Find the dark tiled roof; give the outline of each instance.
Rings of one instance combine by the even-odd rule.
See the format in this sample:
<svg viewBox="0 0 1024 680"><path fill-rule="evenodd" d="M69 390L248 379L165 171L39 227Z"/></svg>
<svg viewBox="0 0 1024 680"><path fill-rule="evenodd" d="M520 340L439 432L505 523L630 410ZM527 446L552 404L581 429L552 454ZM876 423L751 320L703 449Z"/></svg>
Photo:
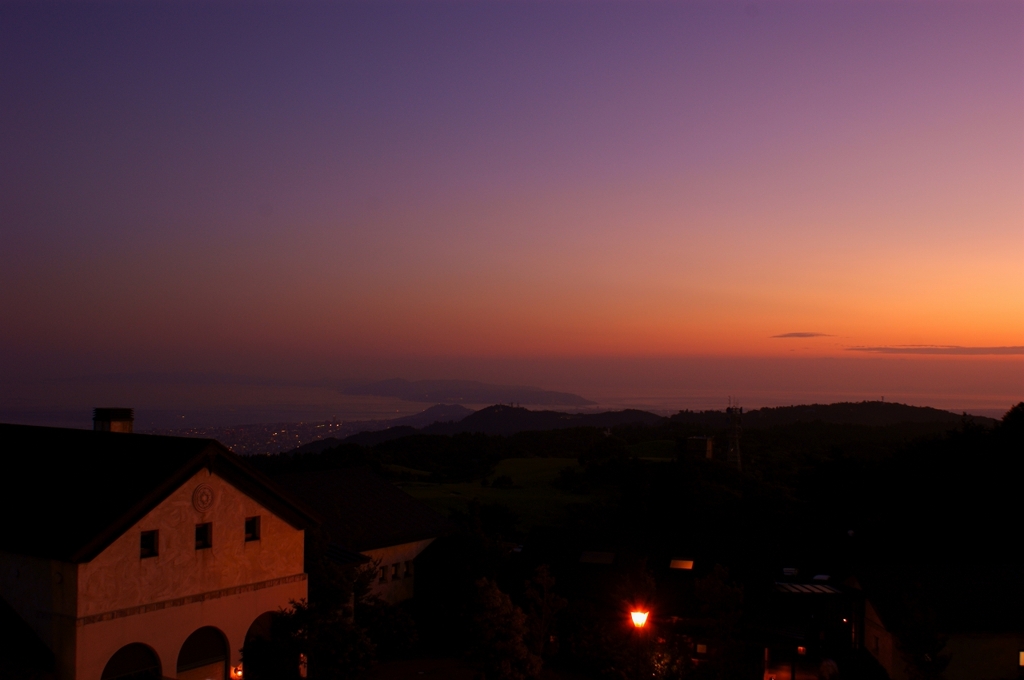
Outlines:
<svg viewBox="0 0 1024 680"><path fill-rule="evenodd" d="M0 534L0 550L74 562L89 561L200 469L207 467L299 529L319 523L312 512L283 493L275 484L213 440L0 424L0 511L6 522Z"/></svg>
<svg viewBox="0 0 1024 680"><path fill-rule="evenodd" d="M7 680L52 680L56 677L54 655L42 641L6 601L0 597L0 674L0 678Z"/></svg>
<svg viewBox="0 0 1024 680"><path fill-rule="evenodd" d="M314 471L293 473L274 478L284 487L312 507L322 518L331 543L356 551L370 550L437 537L449 531L451 526L446 519L384 479L365 468L347 468L325 471Z"/></svg>

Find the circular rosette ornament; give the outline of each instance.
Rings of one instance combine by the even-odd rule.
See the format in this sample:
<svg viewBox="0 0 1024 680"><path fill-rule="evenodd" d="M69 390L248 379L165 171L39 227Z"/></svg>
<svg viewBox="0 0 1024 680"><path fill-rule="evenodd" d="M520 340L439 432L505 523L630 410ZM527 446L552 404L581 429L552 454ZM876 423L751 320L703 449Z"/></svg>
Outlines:
<svg viewBox="0 0 1024 680"><path fill-rule="evenodd" d="M194 491L192 497L192 503L194 507L198 512L203 513L211 509L215 501L215 495L213 489L206 484L200 484Z"/></svg>

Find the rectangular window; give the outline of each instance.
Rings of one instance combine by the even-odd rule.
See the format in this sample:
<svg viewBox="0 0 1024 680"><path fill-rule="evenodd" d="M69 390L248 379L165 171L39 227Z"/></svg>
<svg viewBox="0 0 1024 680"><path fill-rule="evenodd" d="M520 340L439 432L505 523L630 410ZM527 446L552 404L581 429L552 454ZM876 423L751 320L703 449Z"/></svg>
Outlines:
<svg viewBox="0 0 1024 680"><path fill-rule="evenodd" d="M389 570L387 566L382 566L379 570L379 583L387 583L388 572Z"/></svg>
<svg viewBox="0 0 1024 680"><path fill-rule="evenodd" d="M196 550L206 549L212 547L212 523L196 524L195 541Z"/></svg>
<svg viewBox="0 0 1024 680"><path fill-rule="evenodd" d="M245 541L247 542L260 540L261 535L260 531L261 527L260 516L253 517L245 518Z"/></svg>
<svg viewBox="0 0 1024 680"><path fill-rule="evenodd" d="M140 552L140 557L145 558L154 557L158 555L159 546L158 533L157 529L150 531L144 531L141 533Z"/></svg>

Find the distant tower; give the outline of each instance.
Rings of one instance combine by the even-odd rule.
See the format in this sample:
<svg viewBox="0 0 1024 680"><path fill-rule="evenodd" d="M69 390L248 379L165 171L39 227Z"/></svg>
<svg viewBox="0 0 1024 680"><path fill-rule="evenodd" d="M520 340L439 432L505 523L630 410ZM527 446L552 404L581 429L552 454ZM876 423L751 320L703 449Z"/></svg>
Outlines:
<svg viewBox="0 0 1024 680"><path fill-rule="evenodd" d="M728 425L727 444L726 448L727 456L727 462L736 466L739 471L742 471L742 463L740 447L741 423L743 409L739 405L738 400L729 397L729 405L726 410Z"/></svg>

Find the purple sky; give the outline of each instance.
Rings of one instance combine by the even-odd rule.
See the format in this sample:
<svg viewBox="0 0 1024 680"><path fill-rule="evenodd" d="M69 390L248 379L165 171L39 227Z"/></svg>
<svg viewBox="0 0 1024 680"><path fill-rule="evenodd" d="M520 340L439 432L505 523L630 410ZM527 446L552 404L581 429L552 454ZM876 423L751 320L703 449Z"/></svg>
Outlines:
<svg viewBox="0 0 1024 680"><path fill-rule="evenodd" d="M917 361L903 393L950 403L1008 402L1024 386L1024 2L842 2L668 3L586 2L242 3L211 2L5 3L0 6L0 375L27 385L37 378L139 371L208 372L295 377L460 377L540 383L554 389L688 394L690 374L623 369L632 360L724 367L706 381L730 381L730 358L768 367L790 360L795 386L774 396L852 392L858 370L822 370L822 357L862 367ZM872 367L864 392L881 392L891 370ZM976 375L933 383L929 375Z"/></svg>

